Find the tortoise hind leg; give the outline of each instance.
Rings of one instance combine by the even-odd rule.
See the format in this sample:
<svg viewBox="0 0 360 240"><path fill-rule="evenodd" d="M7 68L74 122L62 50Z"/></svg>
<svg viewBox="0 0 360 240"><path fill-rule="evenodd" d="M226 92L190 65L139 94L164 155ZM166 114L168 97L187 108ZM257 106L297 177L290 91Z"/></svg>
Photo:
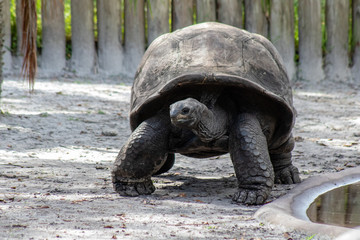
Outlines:
<svg viewBox="0 0 360 240"><path fill-rule="evenodd" d="M292 155L291 152L293 149L295 144L294 141L292 134L287 141L285 143L275 150L270 150L270 156L272 163L274 167L275 175L275 183L286 184L291 184L300 183L301 181L299 174L299 170L293 165L291 159Z"/></svg>
<svg viewBox="0 0 360 240"><path fill-rule="evenodd" d="M263 204L268 197L274 184L274 173L270 158L268 151L267 142L266 138L262 131L259 121L254 115L245 113L238 116L231 130L229 138L229 150L230 154L238 181L238 192L234 195L233 200L240 203L251 204Z"/></svg>
<svg viewBox="0 0 360 240"><path fill-rule="evenodd" d="M116 159L112 172L112 181L115 189L120 195L131 196L143 195L150 194L156 190L151 180L151 176L160 170L167 158L169 131L170 133L170 121L163 115L158 115L145 121L139 125L131 135L120 151Z"/></svg>
<svg viewBox="0 0 360 240"><path fill-rule="evenodd" d="M175 162L175 154L171 153L168 153L166 161L164 163L158 171L153 174L155 177L155 175L159 175L163 173L168 172L173 166Z"/></svg>

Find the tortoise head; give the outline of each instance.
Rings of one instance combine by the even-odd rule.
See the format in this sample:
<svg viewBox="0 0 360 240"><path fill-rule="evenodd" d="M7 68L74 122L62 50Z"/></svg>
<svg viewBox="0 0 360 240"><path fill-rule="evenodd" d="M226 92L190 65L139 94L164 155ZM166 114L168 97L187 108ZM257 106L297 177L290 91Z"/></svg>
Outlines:
<svg viewBox="0 0 360 240"><path fill-rule="evenodd" d="M193 98L186 98L188 99L178 101L170 105L170 116L172 124L178 127L195 128L203 116L202 117L203 113L207 108L206 106L197 100Z"/></svg>

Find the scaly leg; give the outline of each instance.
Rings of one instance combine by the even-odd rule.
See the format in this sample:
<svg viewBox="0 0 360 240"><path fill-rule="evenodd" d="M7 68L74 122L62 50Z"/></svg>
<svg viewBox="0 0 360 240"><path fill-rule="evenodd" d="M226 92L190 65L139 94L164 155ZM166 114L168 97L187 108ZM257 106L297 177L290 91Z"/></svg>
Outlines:
<svg viewBox="0 0 360 240"><path fill-rule="evenodd" d="M120 195L131 196L150 194L156 190L151 180L152 175L161 169L167 158L169 131L170 133L170 120L163 115L158 115L145 121L139 125L131 135L120 151L116 159L112 173L112 179L114 188Z"/></svg>
<svg viewBox="0 0 360 240"><path fill-rule="evenodd" d="M299 171L296 167L292 165L291 156L292 158L291 152L293 149L295 144L292 135L291 135L287 141L281 146L276 149L270 150L270 156L272 163L274 167L275 175L275 183L289 184L300 183L301 181L300 177L299 176Z"/></svg>
<svg viewBox="0 0 360 240"><path fill-rule="evenodd" d="M255 115L245 113L239 115L232 128L229 137L229 150L231 158L232 159L238 181L238 192L234 195L233 200L240 203L249 204L263 204L268 197L274 184L274 173L268 150L266 137L263 133L259 122Z"/></svg>

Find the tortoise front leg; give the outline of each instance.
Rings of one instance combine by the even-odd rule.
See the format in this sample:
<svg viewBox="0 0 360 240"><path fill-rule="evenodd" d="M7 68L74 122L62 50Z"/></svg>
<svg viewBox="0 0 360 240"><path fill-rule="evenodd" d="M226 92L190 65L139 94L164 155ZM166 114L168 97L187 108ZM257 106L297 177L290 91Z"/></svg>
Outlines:
<svg viewBox="0 0 360 240"><path fill-rule="evenodd" d="M115 190L121 195L130 196L134 196L150 194L156 190L151 180L151 176L160 170L167 158L169 131L170 133L170 120L163 115L158 115L145 121L139 125L131 135L120 151L116 159L112 173L112 180Z"/></svg>
<svg viewBox="0 0 360 240"><path fill-rule="evenodd" d="M249 204L263 204L268 197L274 184L274 172L269 156L266 138L262 131L260 124L255 115L244 113L246 114L240 114L232 127L229 138L229 150L231 158L232 159L238 181L238 192L234 195L233 200L240 203Z"/></svg>

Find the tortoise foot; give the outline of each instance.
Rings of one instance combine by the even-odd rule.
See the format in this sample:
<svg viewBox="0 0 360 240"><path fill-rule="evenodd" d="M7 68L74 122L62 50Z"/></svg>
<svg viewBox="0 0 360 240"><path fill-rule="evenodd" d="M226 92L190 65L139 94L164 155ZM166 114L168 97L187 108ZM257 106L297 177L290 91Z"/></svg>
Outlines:
<svg viewBox="0 0 360 240"><path fill-rule="evenodd" d="M264 203L268 197L270 190L268 189L260 189L262 190L256 189L249 189L239 188L237 193L233 196L233 201L237 202L238 203L250 205L260 205Z"/></svg>
<svg viewBox="0 0 360 240"><path fill-rule="evenodd" d="M275 172L275 183L280 184L291 184L300 183L301 181L299 174L299 171L295 166L291 165Z"/></svg>
<svg viewBox="0 0 360 240"><path fill-rule="evenodd" d="M113 183L115 191L117 192L122 196L129 196L133 197L141 195L149 195L155 191L155 187L152 182L151 179L147 179L147 180L139 182L122 182L118 181Z"/></svg>

